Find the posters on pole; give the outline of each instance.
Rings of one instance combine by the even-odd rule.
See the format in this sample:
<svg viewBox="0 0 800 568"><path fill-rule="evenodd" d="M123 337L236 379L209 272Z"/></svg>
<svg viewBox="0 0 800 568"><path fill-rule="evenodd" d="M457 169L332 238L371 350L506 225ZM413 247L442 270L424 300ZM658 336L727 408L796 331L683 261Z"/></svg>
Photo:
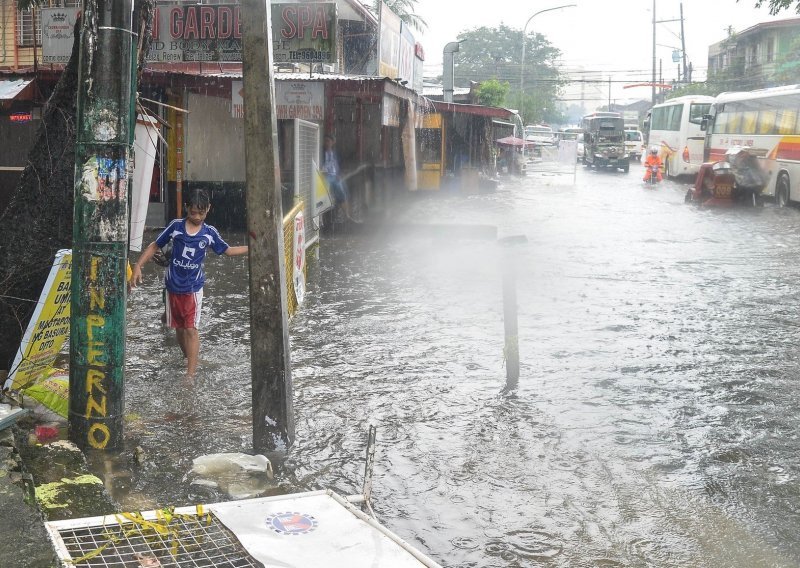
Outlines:
<svg viewBox="0 0 800 568"><path fill-rule="evenodd" d="M72 262L72 250L62 249L57 252L52 266L11 368L9 375L4 385L5 389L19 390L39 379L45 377L55 360L70 332L70 289Z"/></svg>
<svg viewBox="0 0 800 568"><path fill-rule="evenodd" d="M294 218L293 245L293 282L297 305L302 304L305 292L305 233L304 216L301 210Z"/></svg>

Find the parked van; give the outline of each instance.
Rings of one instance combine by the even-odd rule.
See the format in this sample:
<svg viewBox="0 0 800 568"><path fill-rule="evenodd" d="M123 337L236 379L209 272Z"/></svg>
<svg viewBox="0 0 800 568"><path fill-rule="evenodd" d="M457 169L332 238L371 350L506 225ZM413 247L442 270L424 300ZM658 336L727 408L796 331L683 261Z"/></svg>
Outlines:
<svg viewBox="0 0 800 568"><path fill-rule="evenodd" d="M642 157L646 152L646 147L644 143L644 137L642 132L636 129L625 129L625 148L629 155L630 159L634 159L640 161Z"/></svg>

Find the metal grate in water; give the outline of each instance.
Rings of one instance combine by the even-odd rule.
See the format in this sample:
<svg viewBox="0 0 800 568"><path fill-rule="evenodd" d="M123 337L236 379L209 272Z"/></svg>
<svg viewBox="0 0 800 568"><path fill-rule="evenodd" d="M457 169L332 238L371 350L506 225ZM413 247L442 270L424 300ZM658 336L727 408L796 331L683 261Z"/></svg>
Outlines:
<svg viewBox="0 0 800 568"><path fill-rule="evenodd" d="M73 562L67 565L83 568L185 568L225 567L230 568L264 568L262 564L248 554L235 537L212 513L201 515L177 515L170 519L168 525L155 526L149 523L130 523L58 529L58 533Z"/></svg>

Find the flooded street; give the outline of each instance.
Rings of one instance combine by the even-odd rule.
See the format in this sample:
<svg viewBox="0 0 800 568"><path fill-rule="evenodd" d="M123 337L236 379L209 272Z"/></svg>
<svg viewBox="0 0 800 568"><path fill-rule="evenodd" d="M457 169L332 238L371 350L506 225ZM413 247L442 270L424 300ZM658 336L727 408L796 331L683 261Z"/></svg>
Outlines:
<svg viewBox="0 0 800 568"><path fill-rule="evenodd" d="M707 210L684 204L686 181L667 181L652 189L641 182L641 167L633 163L630 174L578 170L577 177L536 175L503 179L495 194L423 196L393 213L397 222L497 225L499 236L526 235L527 243L502 249L494 241L402 233L324 236L318 262L311 265L306 302L291 323L296 423L296 444L276 468L274 494L329 487L345 495L361 492L368 425L379 427L373 494L375 514L386 526L447 567L790 567L800 565L800 486L798 460L800 261L800 210L775 208ZM195 385L185 385L178 343L161 324L160 268L151 263L129 304L125 451L117 464L93 463L125 510L229 498L198 491L185 477L195 456L225 451L251 451L247 259L208 258L199 374ZM517 390L504 395L501 259L510 254L518 277L521 376ZM130 452L137 444L145 451L144 465L131 467ZM243 235L224 235L231 244L243 244Z"/></svg>

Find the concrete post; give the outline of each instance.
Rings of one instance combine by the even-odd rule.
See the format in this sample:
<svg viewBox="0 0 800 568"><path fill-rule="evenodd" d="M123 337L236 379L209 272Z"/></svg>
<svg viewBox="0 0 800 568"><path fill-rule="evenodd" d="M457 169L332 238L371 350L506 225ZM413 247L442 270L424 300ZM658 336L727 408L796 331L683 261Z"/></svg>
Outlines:
<svg viewBox="0 0 800 568"><path fill-rule="evenodd" d="M292 400L292 385L286 296L283 236L276 120L274 106L274 86L271 73L272 67L270 12L265 0L243 0L241 4L243 27L243 65L247 223L249 240L252 394L254 450L259 453L287 449L294 442L294 422Z"/></svg>
<svg viewBox="0 0 800 568"><path fill-rule="evenodd" d="M83 13L78 84L72 279L71 288L69 438L80 447L86 449L114 450L121 446L123 437L126 282L130 175L132 171L131 150L133 139L132 94L136 89L133 81L132 0L85 0Z"/></svg>

